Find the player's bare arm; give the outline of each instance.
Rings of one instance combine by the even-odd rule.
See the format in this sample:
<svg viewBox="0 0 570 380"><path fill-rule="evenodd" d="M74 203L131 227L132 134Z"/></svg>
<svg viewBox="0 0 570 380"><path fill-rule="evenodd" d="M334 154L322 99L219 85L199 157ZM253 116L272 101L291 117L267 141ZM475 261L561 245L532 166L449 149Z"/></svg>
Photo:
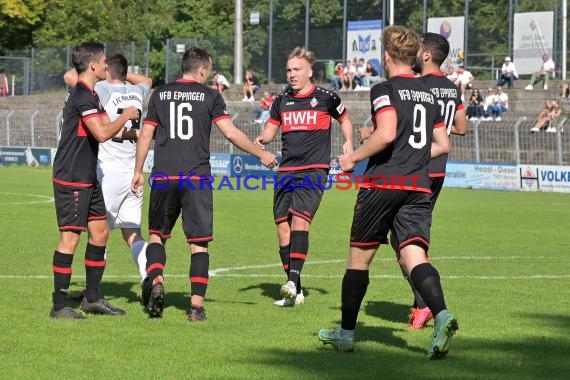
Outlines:
<svg viewBox="0 0 570 380"><path fill-rule="evenodd" d="M246 152L259 158L263 165L269 168L275 167L278 163L275 156L271 153L265 151L257 146L240 130L233 124L229 118L223 118L215 123L223 135L233 144L237 147Z"/></svg>
<svg viewBox="0 0 570 380"><path fill-rule="evenodd" d="M64 74L63 79L66 84L70 87L74 87L76 85L78 78L78 74L75 68L71 68Z"/></svg>
<svg viewBox="0 0 570 380"><path fill-rule="evenodd" d="M341 128L342 132L345 142L343 145L343 153L346 154L351 154L353 151L353 126L351 121L349 117L347 116L342 120L341 124Z"/></svg>
<svg viewBox="0 0 570 380"><path fill-rule="evenodd" d="M371 126L366 126L368 127L363 127L359 128L358 132L359 138L359 143L362 144L368 139L369 139L372 133L373 129Z"/></svg>
<svg viewBox="0 0 570 380"><path fill-rule="evenodd" d="M451 144L445 127L437 127L439 128L434 128L431 149L431 158L437 157L443 154L449 153L451 150Z"/></svg>
<svg viewBox="0 0 570 380"><path fill-rule="evenodd" d="M457 135L463 136L466 135L469 129L468 123L467 121L465 108L462 109L457 111L456 111L451 132L452 134Z"/></svg>
<svg viewBox="0 0 570 380"><path fill-rule="evenodd" d="M85 125L95 139L100 143L104 142L114 137L124 126L127 121L133 119L138 119L139 116L138 111L135 107L131 106L132 107L125 108L122 114L115 121L111 122L108 116L100 117L93 117L85 120Z"/></svg>
<svg viewBox="0 0 570 380"><path fill-rule="evenodd" d="M143 166L149 151L150 147L155 131L155 127L148 124L144 124L140 132L136 148L136 155L134 173L131 184L131 191L135 194L139 194L143 187L144 183L143 170Z"/></svg>
<svg viewBox="0 0 570 380"><path fill-rule="evenodd" d="M371 134L367 144L361 146L350 154L344 154L339 157L339 163L343 171L351 171L357 163L370 157L387 148L394 140L396 136L397 118L396 112L390 110L376 114L376 123L377 127Z"/></svg>
<svg viewBox="0 0 570 380"><path fill-rule="evenodd" d="M135 85L140 84L144 84L150 89L152 86L153 81L150 77L143 75L130 72L127 72L126 81L130 82L130 83Z"/></svg>
<svg viewBox="0 0 570 380"><path fill-rule="evenodd" d="M265 127L261 134L257 136L254 142L259 148L264 149L264 145L269 144L273 139L276 135L280 127L276 125L269 122L267 122Z"/></svg>

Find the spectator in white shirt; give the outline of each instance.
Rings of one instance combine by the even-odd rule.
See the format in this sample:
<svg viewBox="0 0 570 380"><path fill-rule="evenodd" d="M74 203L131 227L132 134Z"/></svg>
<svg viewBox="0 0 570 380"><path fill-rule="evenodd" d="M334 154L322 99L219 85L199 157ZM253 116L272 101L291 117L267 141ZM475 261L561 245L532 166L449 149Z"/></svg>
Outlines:
<svg viewBox="0 0 570 380"><path fill-rule="evenodd" d="M518 79L518 74L515 66L510 57L506 56L504 61L499 78L497 82L497 86L502 86L506 83L509 89L513 87L514 81Z"/></svg>
<svg viewBox="0 0 570 380"><path fill-rule="evenodd" d="M552 74L555 70L555 64L546 52L543 56L543 63L539 71L533 73L531 77L530 83L525 88L525 90L533 90L535 84L541 81L544 81L544 90L548 90L549 79Z"/></svg>
<svg viewBox="0 0 570 380"><path fill-rule="evenodd" d="M501 109L502 113L507 112L508 108L508 102L509 102L508 98L508 94L504 92L504 90L502 86L497 86L497 92L498 104Z"/></svg>
<svg viewBox="0 0 570 380"><path fill-rule="evenodd" d="M464 95L466 90L467 89L471 89L472 87L472 81L475 79L473 75L462 66L460 66L457 71L458 74L457 79L455 83L460 88L461 94L461 100L464 101L465 99Z"/></svg>
<svg viewBox="0 0 570 380"><path fill-rule="evenodd" d="M485 120L490 121L494 120L493 119L492 115L496 115L496 121L501 121L502 110L499 104L498 97L494 92L494 88L488 88L487 96L485 97L484 106L485 112L487 116Z"/></svg>

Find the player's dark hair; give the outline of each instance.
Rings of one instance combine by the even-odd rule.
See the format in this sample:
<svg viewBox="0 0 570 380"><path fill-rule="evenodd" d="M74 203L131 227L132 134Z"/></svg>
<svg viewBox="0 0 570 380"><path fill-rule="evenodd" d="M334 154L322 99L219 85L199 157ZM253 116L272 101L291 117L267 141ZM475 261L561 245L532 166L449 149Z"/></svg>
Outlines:
<svg viewBox="0 0 570 380"><path fill-rule="evenodd" d="M449 43L446 38L441 35L437 33L427 32L422 35L421 44L423 50L426 51L426 50L430 51L433 63L437 65L437 66L441 66L447 57L449 53L450 48Z"/></svg>
<svg viewBox="0 0 570 380"><path fill-rule="evenodd" d="M85 42L75 47L72 53L72 62L74 67L78 74L80 74L86 71L91 61L98 60L104 52L104 45L100 43L96 42Z"/></svg>
<svg viewBox="0 0 570 380"><path fill-rule="evenodd" d="M205 50L195 47L190 49L189 49L184 53L181 64L182 73L186 73L193 72L204 66L208 67L211 61L211 57Z"/></svg>
<svg viewBox="0 0 570 380"><path fill-rule="evenodd" d="M382 33L382 43L386 52L392 57L394 61L404 64L412 66L416 60L418 51L420 46L420 40L418 35L413 31L403 26L393 25L385 28Z"/></svg>
<svg viewBox="0 0 570 380"><path fill-rule="evenodd" d="M106 58L107 67L107 71L111 78L116 79L123 81L126 79L128 67L128 63L126 58L122 54L118 53Z"/></svg>
<svg viewBox="0 0 570 380"><path fill-rule="evenodd" d="M310 65L311 67L316 61L316 57L313 51L310 50L305 48L297 47L296 48L292 50L288 56L288 59L297 58L301 58L306 60Z"/></svg>

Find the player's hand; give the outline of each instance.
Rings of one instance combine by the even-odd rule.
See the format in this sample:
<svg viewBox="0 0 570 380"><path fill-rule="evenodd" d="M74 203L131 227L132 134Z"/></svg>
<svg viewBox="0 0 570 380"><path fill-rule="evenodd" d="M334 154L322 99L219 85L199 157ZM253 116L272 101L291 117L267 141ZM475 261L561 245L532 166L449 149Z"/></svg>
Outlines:
<svg viewBox="0 0 570 380"><path fill-rule="evenodd" d="M338 161L341 169L345 172L351 172L354 170L355 164L351 157L351 154L343 154L339 156L338 157Z"/></svg>
<svg viewBox="0 0 570 380"><path fill-rule="evenodd" d="M372 129L368 127L361 127L363 128L359 128L358 132L359 136L359 140L360 144L363 144L365 140L369 139L372 133Z"/></svg>
<svg viewBox="0 0 570 380"><path fill-rule="evenodd" d="M265 146L262 142L262 136L260 135L255 138L254 143L256 146L263 150L265 150Z"/></svg>
<svg viewBox="0 0 570 380"><path fill-rule="evenodd" d="M346 141L343 145L343 153L346 154L351 154L353 151L353 147L351 139L350 141Z"/></svg>
<svg viewBox="0 0 570 380"><path fill-rule="evenodd" d="M123 114L126 114L129 120L136 120L140 117L138 109L133 106L130 106L130 107L123 109Z"/></svg>
<svg viewBox="0 0 570 380"><path fill-rule="evenodd" d="M135 172L132 179L131 186L131 190L135 195L139 197L142 196L143 189L144 185L144 177L142 173Z"/></svg>
<svg viewBox="0 0 570 380"><path fill-rule="evenodd" d="M274 167L278 166L278 162L276 158L273 154L269 152L263 151L259 158L262 164L266 167L270 169L274 168Z"/></svg>

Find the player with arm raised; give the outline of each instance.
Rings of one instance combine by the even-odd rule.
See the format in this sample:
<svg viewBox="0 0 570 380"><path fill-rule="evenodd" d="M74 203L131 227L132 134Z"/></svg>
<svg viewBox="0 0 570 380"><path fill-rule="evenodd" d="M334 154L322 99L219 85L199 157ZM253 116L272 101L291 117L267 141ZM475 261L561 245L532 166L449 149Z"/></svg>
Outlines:
<svg viewBox="0 0 570 380"><path fill-rule="evenodd" d="M101 144L98 152L97 173L98 179L101 184L107 212L107 220L110 229L120 228L124 240L130 249L134 261L137 266L142 281L146 276L146 258L145 251L147 243L141 236L141 224L142 194L133 194L130 188L135 162L135 152L141 119L127 121L125 125L112 139ZM95 86L95 90L111 120L117 119L128 106L135 106L141 115L144 101L152 85L152 79L147 76L128 72L128 64L126 58L120 53L106 58L107 67L106 80L97 82ZM64 76L65 83L74 87L78 79L76 69L70 69Z"/></svg>
<svg viewBox="0 0 570 380"><path fill-rule="evenodd" d="M274 219L276 224L279 244L279 254L288 280L281 288L282 299L274 303L279 306L291 306L305 302L300 277L309 249L309 228L321 201L328 175L331 151L331 117L339 121L345 141L342 153L351 153L353 149L352 142L352 125L342 101L335 93L317 86L311 82L312 66L316 59L313 51L297 47L289 54L287 64L287 77L291 87L273 102L269 119L263 132L255 141L261 147L270 142L281 128L282 136L282 161L279 167L278 183L274 193Z"/></svg>
<svg viewBox="0 0 570 380"><path fill-rule="evenodd" d="M361 303L366 293L369 281L369 267L380 245L387 244L389 231L398 241L398 257L430 309L436 316L435 332L428 353L428 358L440 358L447 354L452 336L458 328L456 319L447 310L437 270L428 262L427 255L431 219L430 196L431 192L427 166L431 156L449 152L450 142L444 127L443 118L438 112L436 99L423 82L415 78L412 70L419 48L419 38L412 30L399 26L389 26L383 30L382 37L384 66L390 75L388 80L373 87L370 94L371 108L375 128L367 144L361 146L351 154L344 154L339 157L340 166L344 171L352 170L359 161L370 159L364 174L371 180L362 186L357 197L351 231L347 267L342 284L341 325L331 329L322 329L317 333L320 340L342 351L352 351L354 347L355 327Z"/></svg>
<svg viewBox="0 0 570 380"><path fill-rule="evenodd" d="M75 47L72 54L72 62L78 74L77 84L70 90L63 109L61 135L53 166L53 180L55 204L60 236L59 242L53 256L54 290L51 318L81 319L85 318L65 304L72 271L73 255L80 239L80 232L87 230L89 235L85 256L86 285L85 294L80 306L81 310L87 313L119 315L124 314L123 310L114 307L100 297L99 288L105 267L105 252L109 232L106 220L106 210L100 183L97 179L96 169L99 144L108 140L117 134L128 120L138 119L139 115L135 107L127 107L116 120L111 121L101 104L99 97L93 89L96 83L106 78L106 57L103 44L88 42Z"/></svg>
<svg viewBox="0 0 570 380"><path fill-rule="evenodd" d="M131 189L135 194L142 188L144 181L142 170L153 137L155 138L154 161L149 210L149 244L146 250L146 277L142 285L143 302L151 318L162 316L165 293L163 272L166 261L165 243L180 214L182 214L183 228L191 252L189 275L191 290L190 306L187 317L191 321L201 321L206 319L203 303L207 288L209 263L208 243L213 240L213 205L212 188L204 184L211 176L209 143L212 123L216 125L225 137L237 147L259 158L262 164L270 168L278 165L275 156L254 145L246 135L234 126L220 93L206 85L212 69L212 59L206 51L193 47L183 55L181 67L183 76L175 82L156 88L149 101L148 111L137 143L136 160Z"/></svg>

